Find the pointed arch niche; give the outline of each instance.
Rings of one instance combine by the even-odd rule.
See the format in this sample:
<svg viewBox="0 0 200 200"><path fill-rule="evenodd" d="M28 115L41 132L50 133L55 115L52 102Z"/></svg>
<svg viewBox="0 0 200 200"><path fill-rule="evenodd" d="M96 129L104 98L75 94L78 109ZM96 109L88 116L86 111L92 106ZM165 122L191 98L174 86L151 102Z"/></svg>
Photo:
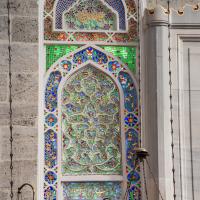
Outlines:
<svg viewBox="0 0 200 200"><path fill-rule="evenodd" d="M137 43L135 39L137 35L136 6L133 0L98 0L101 11L95 10L92 4L87 3L87 8L100 13L104 16L108 11L111 17L112 30L107 30L104 26L103 18L97 18L102 25L100 30L95 30L92 23L89 29L87 25L83 31L76 27L76 30L69 29L68 25L63 27L63 20L72 10L74 14L80 7L80 1L62 0L40 1L40 35L44 36L40 38L40 77L39 132L38 167L38 200L100 200L107 197L113 200L120 200L126 194L135 200L141 199L140 182L140 169L138 164L135 160L135 154L134 149L139 145L140 137L140 117L137 82L137 65L136 61Z"/></svg>

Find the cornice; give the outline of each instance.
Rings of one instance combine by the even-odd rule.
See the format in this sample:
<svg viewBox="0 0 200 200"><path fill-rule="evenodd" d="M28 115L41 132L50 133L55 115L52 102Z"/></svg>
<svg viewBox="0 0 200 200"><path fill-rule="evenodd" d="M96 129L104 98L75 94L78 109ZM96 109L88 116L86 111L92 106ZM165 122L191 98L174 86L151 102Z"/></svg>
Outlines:
<svg viewBox="0 0 200 200"><path fill-rule="evenodd" d="M176 29L199 29L200 27L200 10L193 10L190 5L186 5L184 9L184 11L181 15L175 10L170 10L170 18L171 28ZM167 11L160 6L158 6L151 12L147 10L145 12L145 22L146 26L167 26L168 24L168 16L165 12Z"/></svg>
<svg viewBox="0 0 200 200"><path fill-rule="evenodd" d="M145 10L145 15L144 15L146 20L145 21L146 25L149 26L167 26L168 24L168 17L164 10L164 9L159 6L157 6L153 11L153 13L149 12L151 11Z"/></svg>
<svg viewBox="0 0 200 200"><path fill-rule="evenodd" d="M200 23L195 23L191 24L190 22L190 24L184 23L173 23L172 25L171 23L171 28L174 29L200 29Z"/></svg>

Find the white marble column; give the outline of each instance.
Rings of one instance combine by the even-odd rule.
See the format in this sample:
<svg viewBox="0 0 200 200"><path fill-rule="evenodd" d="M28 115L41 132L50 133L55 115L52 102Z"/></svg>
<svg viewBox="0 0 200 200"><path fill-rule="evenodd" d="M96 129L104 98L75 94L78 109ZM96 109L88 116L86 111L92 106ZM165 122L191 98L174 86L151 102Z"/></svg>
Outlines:
<svg viewBox="0 0 200 200"><path fill-rule="evenodd" d="M143 145L146 147L150 154L149 161L150 159L150 166L158 184L163 197L167 200L173 200L172 181L172 170L171 147L170 118L169 85L169 76L168 53L168 18L161 8L157 8L154 14L150 15L147 11L145 18L144 35L145 39L144 41L145 57L142 58L145 59L144 82L145 97L144 108L144 128ZM152 177L150 174L148 169L145 170L147 171L148 195L150 200L158 200L159 198L158 190L157 190ZM146 200L145 195L143 195L143 199Z"/></svg>

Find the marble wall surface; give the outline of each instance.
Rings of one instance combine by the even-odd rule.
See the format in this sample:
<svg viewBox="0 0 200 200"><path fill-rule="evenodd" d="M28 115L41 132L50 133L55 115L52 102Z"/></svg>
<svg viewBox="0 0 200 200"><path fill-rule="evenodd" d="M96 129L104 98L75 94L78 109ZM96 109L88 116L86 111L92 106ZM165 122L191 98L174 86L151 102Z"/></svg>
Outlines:
<svg viewBox="0 0 200 200"><path fill-rule="evenodd" d="M200 123L199 119L200 115L199 86L200 80L198 76L200 68L200 12L192 10L192 8L186 5L184 14L181 16L174 11L171 12L169 17L171 28L170 32L171 62L170 64L172 77L172 101L174 149L175 187L175 192L178 200L194 200L198 199L199 193L199 172L198 167L200 167L200 154L199 129ZM151 16L148 12L144 20L144 38L145 60L144 81L144 110L143 114L144 118L144 137L143 142L149 151L151 156L149 158L154 175L159 184L160 190L164 198L169 200L173 199L173 193L172 158L171 142L172 143L170 120L170 104L169 97L170 93L169 82L169 58L168 49L169 45L168 32L168 17L161 8L157 8ZM159 199L158 191L151 185L153 184L152 176L148 173L148 190L153 192L149 192L150 199Z"/></svg>

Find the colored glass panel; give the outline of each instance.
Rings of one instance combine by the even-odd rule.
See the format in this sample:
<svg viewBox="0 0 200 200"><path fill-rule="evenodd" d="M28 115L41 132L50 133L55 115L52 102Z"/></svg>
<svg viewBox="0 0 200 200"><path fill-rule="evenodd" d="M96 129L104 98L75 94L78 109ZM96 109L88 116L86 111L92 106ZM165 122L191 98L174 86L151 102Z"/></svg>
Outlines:
<svg viewBox="0 0 200 200"><path fill-rule="evenodd" d="M118 75L118 79L124 94L124 106L126 110L124 111L127 113L124 119L125 128L129 130L125 133L126 139L126 152L127 168L126 166L127 174L127 185L129 189L128 192L128 199L131 200L141 200L141 196L140 173L140 167L138 162L137 161L136 156L135 147L138 147L139 141L139 129L140 123L139 125L138 110L138 102L137 91L131 75L123 70L121 70Z"/></svg>
<svg viewBox="0 0 200 200"><path fill-rule="evenodd" d="M57 93L58 87L62 77L61 78L61 73L59 71L55 71L51 73L48 79L46 87L45 96L45 105L48 110L52 112L57 108Z"/></svg>
<svg viewBox="0 0 200 200"><path fill-rule="evenodd" d="M124 5L122 0L104 0L115 10L116 10L119 16L119 26L120 30L125 30L126 28L126 21L125 10Z"/></svg>
<svg viewBox="0 0 200 200"><path fill-rule="evenodd" d="M76 49L80 47L79 45L47 45L46 48L46 70L48 70L51 66L54 63L60 58L65 55L67 56L70 53L76 50Z"/></svg>
<svg viewBox="0 0 200 200"><path fill-rule="evenodd" d="M112 54L120 60L125 64L127 65L130 70L134 73L136 72L136 47L120 46L101 46L101 48L108 52ZM50 66L60 58L65 55L67 56L70 53L74 51L80 47L81 46L75 45L49 45L47 46L46 47L46 69L48 70Z"/></svg>
<svg viewBox="0 0 200 200"><path fill-rule="evenodd" d="M69 8L73 8L72 12L73 11L82 10L87 10L88 7L94 9L98 8L98 10L96 11L102 10L102 6L100 2L101 1L94 1L94 3L92 6L91 2L93 1L84 1L84 7L77 7L77 5L73 5L75 1L73 0L68 0L64 1L60 0L57 2L56 9L56 18L55 27L58 29L62 29L63 27L62 21L63 13L68 10L72 10ZM124 5L121 0L106 0L107 4L108 4L118 13L119 19L119 26L121 30L125 30L126 26L125 19L126 18L125 14L125 10ZM103 11L107 10L109 9L105 6L103 6ZM69 13L73 16L74 14L71 12ZM80 3L82 1L79 1L78 4ZM103 29L106 30L108 29ZM98 6L99 5L101 6Z"/></svg>
<svg viewBox="0 0 200 200"><path fill-rule="evenodd" d="M54 168L57 164L57 133L56 133L52 130L51 129L46 132L45 133L45 165L49 168Z"/></svg>
<svg viewBox="0 0 200 200"><path fill-rule="evenodd" d="M63 184L64 200L101 200L105 198L107 198L110 200L117 200L121 199L121 198L122 193L121 184L117 182L90 182L86 183L81 182L79 183L65 183Z"/></svg>
<svg viewBox="0 0 200 200"><path fill-rule="evenodd" d="M133 112L136 108L137 110L137 101L138 103L137 95L137 91L134 84L132 77L127 73L122 71L120 71L119 74L118 79L121 85L124 92L125 104L125 108L126 108L128 112Z"/></svg>
<svg viewBox="0 0 200 200"><path fill-rule="evenodd" d="M105 54L102 52L98 50L91 47L87 47L86 49L81 50L81 51L74 54L73 62L79 64L83 63L89 60L93 60L95 62L99 64L103 64L107 63L108 60L106 54Z"/></svg>
<svg viewBox="0 0 200 200"><path fill-rule="evenodd" d="M114 56L119 58L123 63L127 65L130 70L134 73L136 72L136 47L120 46L101 46L101 48L102 48L106 51L113 54Z"/></svg>
<svg viewBox="0 0 200 200"><path fill-rule="evenodd" d="M138 138L138 134L136 130L132 129L128 129L128 130L125 135L126 137L126 152L127 164L132 168L136 167L135 166L135 162L136 154L134 149L137 147L138 147L139 140Z"/></svg>
<svg viewBox="0 0 200 200"><path fill-rule="evenodd" d="M111 78L101 71L90 65L88 65L73 75L72 75L63 88L62 99L62 130L63 138L62 161L62 172L64 175L87 174L121 174L122 170L121 165L120 128L119 107L120 109L119 94L117 87Z"/></svg>
<svg viewBox="0 0 200 200"><path fill-rule="evenodd" d="M117 17L115 13L99 0L92 0L94 1L88 0L82 0L71 8L70 10L65 13L64 18L64 25L66 30L94 30L92 31L99 30L117 30Z"/></svg>
<svg viewBox="0 0 200 200"><path fill-rule="evenodd" d="M137 124L138 120L136 116L134 114L130 113L125 117L125 122L129 127L133 127Z"/></svg>
<svg viewBox="0 0 200 200"><path fill-rule="evenodd" d="M114 73L118 73L121 69L121 67L122 67L118 61L112 61L108 63L109 72L110 71Z"/></svg>
<svg viewBox="0 0 200 200"><path fill-rule="evenodd" d="M72 66L71 62L66 60L63 60L60 64L64 70L69 71L71 70L71 66Z"/></svg>
<svg viewBox="0 0 200 200"><path fill-rule="evenodd" d="M58 29L62 29L62 20L63 12L69 9L73 4L74 2L75 4L75 0L58 0L56 6L56 10L55 15L56 13L55 20L55 27ZM54 5L54 2L53 3Z"/></svg>
<svg viewBox="0 0 200 200"><path fill-rule="evenodd" d="M56 182L57 178L57 177L56 173L52 171L48 171L45 175L45 181L50 184L54 184Z"/></svg>
<svg viewBox="0 0 200 200"><path fill-rule="evenodd" d="M56 200L56 191L54 187L51 186L49 187L46 189L45 188L44 195L44 199L47 200Z"/></svg>
<svg viewBox="0 0 200 200"><path fill-rule="evenodd" d="M57 123L57 119L55 115L53 114L49 114L45 117L45 121L48 126L52 127Z"/></svg>

